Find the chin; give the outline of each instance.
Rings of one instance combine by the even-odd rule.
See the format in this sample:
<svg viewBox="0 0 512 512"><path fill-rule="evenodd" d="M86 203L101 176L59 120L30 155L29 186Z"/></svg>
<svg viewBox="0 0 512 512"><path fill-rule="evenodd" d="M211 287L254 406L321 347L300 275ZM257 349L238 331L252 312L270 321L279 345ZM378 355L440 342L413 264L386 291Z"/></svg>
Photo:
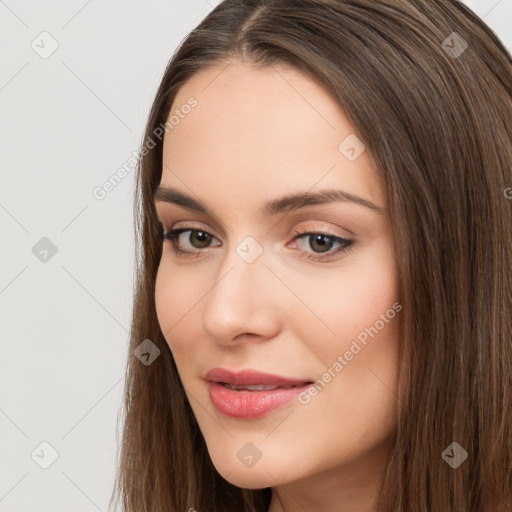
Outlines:
<svg viewBox="0 0 512 512"><path fill-rule="evenodd" d="M269 465L264 463L263 459L259 460L253 467L247 467L236 457L229 460L225 459L224 453L222 460L212 457L212 461L218 473L228 482L237 487L248 489L262 489L276 485L276 480L280 481L277 475L279 468L274 465Z"/></svg>
<svg viewBox="0 0 512 512"><path fill-rule="evenodd" d="M263 470L260 470L254 473L255 468L251 468L249 469L237 469L230 472L228 470L225 474L219 472L224 479L234 486L241 488L255 490L262 489L276 485L276 480Z"/></svg>

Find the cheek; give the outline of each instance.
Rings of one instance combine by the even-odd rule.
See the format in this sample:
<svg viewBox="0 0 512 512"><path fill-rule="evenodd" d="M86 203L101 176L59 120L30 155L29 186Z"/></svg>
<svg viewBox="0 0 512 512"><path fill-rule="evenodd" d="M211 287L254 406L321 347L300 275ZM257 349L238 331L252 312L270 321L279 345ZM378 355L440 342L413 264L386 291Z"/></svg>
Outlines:
<svg viewBox="0 0 512 512"><path fill-rule="evenodd" d="M167 273L163 269L161 263L157 272L155 283L155 305L156 313L161 330L164 334L172 327L172 317L174 314L174 309L175 299L173 290L168 283Z"/></svg>
<svg viewBox="0 0 512 512"><path fill-rule="evenodd" d="M295 335L308 342L310 351L321 364L316 367L323 384L318 386L323 399L317 399L315 407L331 407L334 402L344 404L344 410L359 411L364 418L367 410L387 407L397 386L399 355L399 325L401 307L398 300L396 274L393 270L392 262L375 255L366 262L359 260L357 268L346 268L339 278L318 280L313 288L306 275L298 284L297 293L304 298L311 312L296 311Z"/></svg>
<svg viewBox="0 0 512 512"><path fill-rule="evenodd" d="M363 341L369 330L376 325L377 330L382 332L382 338L392 335L391 330L398 314L393 308L393 304L398 301L396 277L391 266L381 261L380 265L374 263L379 259L375 259L366 265L360 262L352 267L343 269L339 276L333 278L329 275L314 280L306 275L296 282L295 294L302 299L310 311L305 311L303 304L299 304L294 317L301 323L300 331L303 335L308 334L306 339L326 340L317 345L323 352L330 352L348 349L352 340L358 337ZM298 314L301 305L302 313Z"/></svg>
<svg viewBox="0 0 512 512"><path fill-rule="evenodd" d="M335 333L331 332L312 316L300 326L302 339L309 340L309 348L319 362L317 378L317 392L303 397L304 410L299 410L304 416L297 423L295 434L301 439L301 425L308 424L309 434L305 457L322 467L324 463L314 453L325 453L327 443L331 454L339 460L359 457L370 447L375 446L387 438L395 427L395 413L399 366L399 332L400 308L395 292L394 282L383 273L377 281L377 275L369 275L364 280L360 277L344 289L332 285L324 287L331 300L317 293L310 299L318 301L318 315Z"/></svg>
<svg viewBox="0 0 512 512"><path fill-rule="evenodd" d="M193 307L201 297L197 288L191 285L190 279L186 277L185 273L171 272L166 268L165 264L161 264L158 270L155 283L155 303L156 313L161 330L175 357L178 358L185 347L191 349L191 342L198 337L191 332L191 326L201 325L197 316L198 307Z"/></svg>

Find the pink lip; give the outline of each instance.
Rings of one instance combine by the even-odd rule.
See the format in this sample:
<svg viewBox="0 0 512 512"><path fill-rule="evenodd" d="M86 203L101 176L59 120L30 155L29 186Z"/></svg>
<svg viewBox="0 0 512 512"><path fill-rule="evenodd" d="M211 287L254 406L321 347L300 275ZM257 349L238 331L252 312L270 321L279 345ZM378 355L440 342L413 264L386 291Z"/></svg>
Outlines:
<svg viewBox="0 0 512 512"><path fill-rule="evenodd" d="M243 370L237 373L221 368L215 368L206 373L204 378L208 383L208 389L211 401L218 411L227 416L240 419L252 419L260 417L286 404L294 399L312 384L312 380L302 379L293 379L251 370ZM290 388L279 387L271 390L252 391L248 390L234 390L228 388L219 383L224 383L236 386L251 385L294 386Z"/></svg>
<svg viewBox="0 0 512 512"><path fill-rule="evenodd" d="M280 386L305 384L312 381L308 379L293 379L271 374L269 374L250 369L235 372L222 368L213 368L205 374L204 379L213 382L222 382L233 385L256 385L260 384L265 385L275 385Z"/></svg>

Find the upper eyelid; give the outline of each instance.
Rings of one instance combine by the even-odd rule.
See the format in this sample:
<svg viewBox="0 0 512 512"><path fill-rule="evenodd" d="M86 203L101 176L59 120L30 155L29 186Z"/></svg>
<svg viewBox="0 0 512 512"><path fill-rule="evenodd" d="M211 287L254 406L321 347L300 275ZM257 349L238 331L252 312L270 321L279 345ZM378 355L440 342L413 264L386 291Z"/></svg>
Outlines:
<svg viewBox="0 0 512 512"><path fill-rule="evenodd" d="M311 220L311 214L305 216L300 216L294 220L294 225L300 224L301 226L288 230L293 232L299 230L305 233L318 232L327 233L332 236L336 236L342 238L356 237L356 234L350 230L344 227L342 228L339 226L331 228L326 226L319 226L323 223L334 224L325 220ZM166 227L166 223L171 225L168 231L179 229L191 229L204 231L217 237L220 238L216 233L218 231L210 226L204 228L201 221L187 220L168 223L157 213L157 219L165 231ZM316 224L312 227L308 228L302 225L305 223L311 223ZM341 229L345 234L335 232ZM222 230L221 236L225 235L224 234L223 230ZM184 223L184 225L179 224Z"/></svg>

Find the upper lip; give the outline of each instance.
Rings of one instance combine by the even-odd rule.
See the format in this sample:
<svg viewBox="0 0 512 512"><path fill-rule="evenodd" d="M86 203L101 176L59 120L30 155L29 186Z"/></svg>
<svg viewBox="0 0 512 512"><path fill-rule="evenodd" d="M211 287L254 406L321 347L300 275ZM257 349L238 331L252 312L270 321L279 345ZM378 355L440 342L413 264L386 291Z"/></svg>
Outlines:
<svg viewBox="0 0 512 512"><path fill-rule="evenodd" d="M246 369L236 372L223 368L213 368L206 373L204 377L205 380L213 382L222 382L228 384L237 386L246 385L274 385L279 386L296 385L300 385L313 382L308 379L297 379L284 377L277 375L265 373L251 369Z"/></svg>

